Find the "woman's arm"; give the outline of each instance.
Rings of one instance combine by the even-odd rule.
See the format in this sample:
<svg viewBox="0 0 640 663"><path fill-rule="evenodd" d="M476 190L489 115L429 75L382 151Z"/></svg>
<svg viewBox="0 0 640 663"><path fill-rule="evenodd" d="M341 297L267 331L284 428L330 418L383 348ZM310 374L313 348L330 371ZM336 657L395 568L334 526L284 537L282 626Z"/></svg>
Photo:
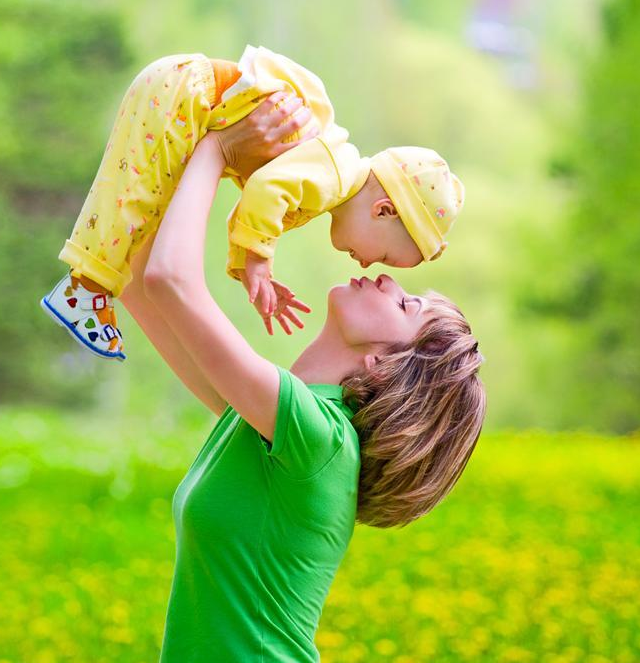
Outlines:
<svg viewBox="0 0 640 663"><path fill-rule="evenodd" d="M226 401L218 394L185 349L154 303L149 299L144 291L143 276L149 254L155 239L155 235L148 238L140 250L132 257L131 264L133 279L124 290L119 299L135 320L169 366L187 388L219 417L227 406Z"/></svg>
<svg viewBox="0 0 640 663"><path fill-rule="evenodd" d="M209 213L223 169L229 164L242 174L248 170L243 156L249 152L239 147L259 122L269 122L278 141L295 130L297 121L302 127L310 118L300 112L285 125L279 126L291 112L287 105L271 113L266 101L248 118L220 132L211 132L199 142L187 166L158 231L143 278L145 292L161 313L181 345L201 371L210 388L231 405L245 420L268 440L272 441L279 390L279 376L275 366L255 352L214 301L206 285L203 264L205 239ZM253 138L247 143L254 157ZM289 144L280 151L296 144Z"/></svg>
<svg viewBox="0 0 640 663"><path fill-rule="evenodd" d="M196 147L161 224L144 273L144 286L149 298L158 308L183 347L200 368L211 388L219 393L245 420L268 440L272 440L279 387L279 377L275 366L255 352L214 301L206 285L204 274L203 255L209 211L226 163L218 146L217 137L211 131Z"/></svg>

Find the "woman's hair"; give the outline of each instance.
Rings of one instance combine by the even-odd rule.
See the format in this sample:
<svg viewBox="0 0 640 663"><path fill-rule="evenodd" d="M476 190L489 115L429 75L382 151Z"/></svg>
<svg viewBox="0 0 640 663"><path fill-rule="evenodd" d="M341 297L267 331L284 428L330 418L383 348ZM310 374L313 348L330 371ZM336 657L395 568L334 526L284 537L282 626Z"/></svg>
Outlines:
<svg viewBox="0 0 640 663"><path fill-rule="evenodd" d="M447 298L433 291L427 291L427 320L412 342L391 344L372 369L351 374L342 381L344 400L355 412L352 423L360 438L361 460L358 497L357 521L376 527L404 526L431 510L450 492L467 464L481 431L486 408L485 389L477 373L483 360L469 325L459 309Z"/></svg>

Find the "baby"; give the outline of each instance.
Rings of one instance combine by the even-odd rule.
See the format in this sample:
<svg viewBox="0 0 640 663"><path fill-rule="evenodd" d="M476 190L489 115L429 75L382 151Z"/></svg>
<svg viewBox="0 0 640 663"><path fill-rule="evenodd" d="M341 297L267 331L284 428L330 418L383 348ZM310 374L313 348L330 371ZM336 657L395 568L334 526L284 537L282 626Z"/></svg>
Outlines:
<svg viewBox="0 0 640 663"><path fill-rule="evenodd" d="M312 130L318 135L283 153L245 179L231 169L224 172L243 190L228 219L229 250L226 273L242 282L266 323L287 288L273 280L273 260L278 236L329 210L332 217L330 233L334 248L347 252L364 267L376 262L398 267L409 267L438 258L447 244L443 239L464 203L464 188L436 151L417 147L391 147L370 158L361 158L356 148L347 141L349 132L335 123L333 109L320 79L298 64L267 49L247 46L239 63L207 58L200 54L168 56L148 65L133 81L122 102L100 167L71 235L58 257L72 268L41 301L41 307L79 342L99 356L124 360L122 337L112 304L131 280L130 259L159 225L195 145L210 130L220 130L244 118L275 91L298 95L312 114L306 126L285 140L294 141Z"/></svg>

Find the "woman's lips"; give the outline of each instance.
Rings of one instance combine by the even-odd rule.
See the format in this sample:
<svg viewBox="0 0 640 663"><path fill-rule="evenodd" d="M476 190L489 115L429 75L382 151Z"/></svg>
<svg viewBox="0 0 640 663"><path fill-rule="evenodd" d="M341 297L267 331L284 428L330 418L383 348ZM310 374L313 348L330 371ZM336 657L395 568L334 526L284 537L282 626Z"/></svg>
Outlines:
<svg viewBox="0 0 640 663"><path fill-rule="evenodd" d="M376 284L365 276L364 276L359 279L355 279L353 276L350 280L350 284L358 287L361 288L363 287L365 282L368 282L372 284L377 286Z"/></svg>

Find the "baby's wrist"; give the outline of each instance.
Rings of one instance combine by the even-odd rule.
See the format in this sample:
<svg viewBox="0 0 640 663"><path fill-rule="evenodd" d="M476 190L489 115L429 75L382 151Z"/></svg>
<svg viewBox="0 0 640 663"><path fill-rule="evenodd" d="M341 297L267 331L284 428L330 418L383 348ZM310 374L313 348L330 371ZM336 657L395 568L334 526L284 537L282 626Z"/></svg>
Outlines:
<svg viewBox="0 0 640 663"><path fill-rule="evenodd" d="M267 261L268 259L253 251L249 249L245 249L247 257L248 257L255 261Z"/></svg>

